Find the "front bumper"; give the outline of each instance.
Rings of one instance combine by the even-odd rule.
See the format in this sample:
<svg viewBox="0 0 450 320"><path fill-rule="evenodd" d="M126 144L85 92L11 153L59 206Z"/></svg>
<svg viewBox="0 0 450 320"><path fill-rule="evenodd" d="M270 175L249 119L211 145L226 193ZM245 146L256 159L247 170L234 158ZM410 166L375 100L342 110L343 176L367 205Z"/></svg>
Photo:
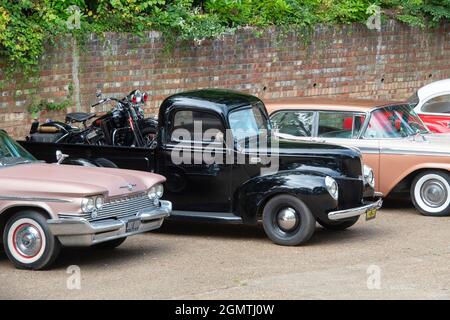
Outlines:
<svg viewBox="0 0 450 320"><path fill-rule="evenodd" d="M336 221L343 220L364 214L369 210L372 209L380 209L383 203L382 199L378 199L372 202L365 201L363 206L358 207L354 208L337 211L335 211L328 213L328 219L331 220Z"/></svg>
<svg viewBox="0 0 450 320"><path fill-rule="evenodd" d="M62 245L67 246L89 246L100 243L149 231L159 228L162 224L165 218L170 216L172 209L172 204L168 201L160 201L160 207L149 209L151 210L142 210L135 215L131 215L127 217L118 219L109 219L91 222L83 218L64 218L47 220L49 228L53 235L58 238ZM140 222L139 226L135 231L127 232L126 224L130 220L136 220Z"/></svg>

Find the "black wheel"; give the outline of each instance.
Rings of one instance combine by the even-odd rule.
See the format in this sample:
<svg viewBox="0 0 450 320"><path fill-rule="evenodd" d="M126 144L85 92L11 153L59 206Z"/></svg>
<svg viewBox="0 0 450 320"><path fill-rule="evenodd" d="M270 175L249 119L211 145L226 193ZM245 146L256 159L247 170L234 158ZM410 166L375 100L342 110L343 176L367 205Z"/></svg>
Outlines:
<svg viewBox="0 0 450 320"><path fill-rule="evenodd" d="M95 248L104 249L111 250L109 249L114 249L118 247L122 244L124 243L127 238L125 237L121 238L120 238L97 244L93 246Z"/></svg>
<svg viewBox="0 0 450 320"><path fill-rule="evenodd" d="M263 212L263 227L268 237L275 243L280 245L291 246L299 245L308 241L312 236L315 230L315 225L316 221L309 209L302 201L295 197L290 195L279 195L269 200L265 206Z"/></svg>
<svg viewBox="0 0 450 320"><path fill-rule="evenodd" d="M17 268L39 270L47 268L55 261L59 254L61 245L58 239L52 235L47 226L46 218L41 214L35 211L27 210L15 214L6 224L3 236L3 242L5 251L9 259Z"/></svg>
<svg viewBox="0 0 450 320"><path fill-rule="evenodd" d="M118 166L113 162L105 158L98 158L94 160L95 164L99 166L100 167L114 168L118 168Z"/></svg>
<svg viewBox="0 0 450 320"><path fill-rule="evenodd" d="M425 171L416 176L413 181L411 186L410 193L412 201L416 209L422 214L428 216L450 216L450 175L447 173L439 171Z"/></svg>
<svg viewBox="0 0 450 320"><path fill-rule="evenodd" d="M320 225L326 229L334 231L339 231L344 230L356 224L359 219L359 215L355 217L351 218L344 221L339 221L325 222L319 219L317 220Z"/></svg>

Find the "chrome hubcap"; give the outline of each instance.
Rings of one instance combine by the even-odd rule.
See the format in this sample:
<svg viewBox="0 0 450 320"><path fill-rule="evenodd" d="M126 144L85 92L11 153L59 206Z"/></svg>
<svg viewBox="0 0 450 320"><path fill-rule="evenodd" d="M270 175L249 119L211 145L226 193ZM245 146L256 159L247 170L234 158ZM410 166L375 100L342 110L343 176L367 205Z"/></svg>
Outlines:
<svg viewBox="0 0 450 320"><path fill-rule="evenodd" d="M14 240L17 250L20 254L24 256L31 257L36 256L39 252L41 248L42 244L42 239L40 234L38 230L33 226L28 224L19 227L16 231Z"/></svg>
<svg viewBox="0 0 450 320"><path fill-rule="evenodd" d="M446 202L448 195L447 190L445 186L442 182L438 180L432 179L433 180L426 181L423 185L421 189L421 196L426 205L431 206L429 207L437 208L441 206Z"/></svg>
<svg viewBox="0 0 450 320"><path fill-rule="evenodd" d="M277 218L277 223L281 230L285 231L289 231L294 229L297 225L298 224L298 220L297 215L295 209L294 209L290 207L289 207L281 209L278 213Z"/></svg>

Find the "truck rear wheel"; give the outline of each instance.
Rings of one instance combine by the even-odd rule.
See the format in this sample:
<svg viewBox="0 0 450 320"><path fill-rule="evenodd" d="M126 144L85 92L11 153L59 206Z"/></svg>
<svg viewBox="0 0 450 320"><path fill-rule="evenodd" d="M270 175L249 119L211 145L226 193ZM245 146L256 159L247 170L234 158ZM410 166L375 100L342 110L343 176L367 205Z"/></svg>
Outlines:
<svg viewBox="0 0 450 320"><path fill-rule="evenodd" d="M53 236L47 226L46 218L41 214L35 211L27 210L15 214L6 224L3 236L3 242L5 251L10 261L19 269L28 269L39 270L47 268L55 261L59 254L61 245L57 238Z"/></svg>
<svg viewBox="0 0 450 320"><path fill-rule="evenodd" d="M268 201L263 210L263 227L268 237L276 244L288 246L293 246L306 243L312 236L315 230L315 225L316 221L308 207L299 199L290 195L278 195Z"/></svg>

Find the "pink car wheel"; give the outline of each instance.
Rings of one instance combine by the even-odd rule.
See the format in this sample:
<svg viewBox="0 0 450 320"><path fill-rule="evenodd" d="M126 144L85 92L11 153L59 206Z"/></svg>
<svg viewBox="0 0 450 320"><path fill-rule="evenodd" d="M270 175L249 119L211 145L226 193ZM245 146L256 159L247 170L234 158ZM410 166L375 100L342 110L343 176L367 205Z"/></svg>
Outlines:
<svg viewBox="0 0 450 320"><path fill-rule="evenodd" d="M12 216L6 224L3 234L3 242L5 251L8 257L14 264L18 268L39 270L48 267L55 260L59 253L60 249L60 243L51 233L47 227L46 218L40 213L32 211L22 211Z"/></svg>
<svg viewBox="0 0 450 320"><path fill-rule="evenodd" d="M14 258L24 263L31 263L40 259L45 251L46 243L46 239L44 235L44 232L41 227L36 221L27 218L23 218L15 221L11 226L8 232L8 245Z"/></svg>

